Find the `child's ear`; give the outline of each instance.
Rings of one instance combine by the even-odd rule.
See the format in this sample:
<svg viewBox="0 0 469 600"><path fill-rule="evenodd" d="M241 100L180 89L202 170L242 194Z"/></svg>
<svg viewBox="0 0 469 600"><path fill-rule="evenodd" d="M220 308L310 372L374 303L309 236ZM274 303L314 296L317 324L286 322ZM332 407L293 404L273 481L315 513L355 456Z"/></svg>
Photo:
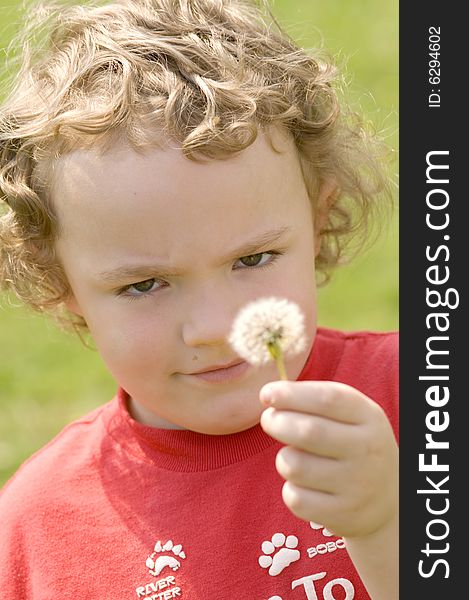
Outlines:
<svg viewBox="0 0 469 600"><path fill-rule="evenodd" d="M315 255L316 256L319 254L321 245L322 232L328 219L329 213L339 194L340 190L338 184L334 179L330 178L323 181L320 187L314 216Z"/></svg>
<svg viewBox="0 0 469 600"><path fill-rule="evenodd" d="M65 305L68 310L76 315L83 317L83 313L82 312L79 304L72 292L70 292L64 302Z"/></svg>

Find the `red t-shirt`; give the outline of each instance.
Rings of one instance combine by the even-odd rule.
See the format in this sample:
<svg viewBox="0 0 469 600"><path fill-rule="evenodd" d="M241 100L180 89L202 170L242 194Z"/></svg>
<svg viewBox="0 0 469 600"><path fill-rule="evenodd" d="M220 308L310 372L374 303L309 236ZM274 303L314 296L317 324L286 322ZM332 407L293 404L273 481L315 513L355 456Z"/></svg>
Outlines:
<svg viewBox="0 0 469 600"><path fill-rule="evenodd" d="M320 526L299 520L286 508L280 496L283 481L274 468L275 456L281 445L264 433L260 426L233 435L211 436L188 431L155 429L133 421L126 410L126 394L122 389L114 400L68 426L53 441L27 461L5 487L0 498L1 532L0 563L0 593L3 600L99 599L186 600L353 600L369 598L346 552L343 541ZM299 379L339 380L357 388L383 406L397 436L398 384L397 334L349 333L321 329Z"/></svg>

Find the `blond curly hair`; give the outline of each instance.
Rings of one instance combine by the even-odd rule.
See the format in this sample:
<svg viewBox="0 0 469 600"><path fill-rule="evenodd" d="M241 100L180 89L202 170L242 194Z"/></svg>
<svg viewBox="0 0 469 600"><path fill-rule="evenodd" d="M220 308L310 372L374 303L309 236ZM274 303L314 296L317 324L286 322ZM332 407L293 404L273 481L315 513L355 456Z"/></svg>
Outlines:
<svg viewBox="0 0 469 600"><path fill-rule="evenodd" d="M246 0L118 0L108 4L92 3L76 6L55 4L39 5L28 15L22 38L22 64L8 97L0 108L0 201L4 208L0 220L0 284L13 290L21 299L35 309L59 314L71 290L54 249L59 232L57 216L48 194L48 179L54 160L72 150L100 145L105 149L117 139L124 139L138 149L158 144L162 137L177 142L185 155L192 160L217 160L241 151L254 142L260 129L278 126L289 132L295 142L308 191L313 207L322 182L333 177L340 190L322 231L322 244L317 260L317 269L326 275L341 259L348 240L359 234L366 240L371 212L389 204L391 196L388 178L382 166L382 145L373 133L365 129L361 120L340 101L337 69L323 52L303 50L279 27L265 3Z"/></svg>

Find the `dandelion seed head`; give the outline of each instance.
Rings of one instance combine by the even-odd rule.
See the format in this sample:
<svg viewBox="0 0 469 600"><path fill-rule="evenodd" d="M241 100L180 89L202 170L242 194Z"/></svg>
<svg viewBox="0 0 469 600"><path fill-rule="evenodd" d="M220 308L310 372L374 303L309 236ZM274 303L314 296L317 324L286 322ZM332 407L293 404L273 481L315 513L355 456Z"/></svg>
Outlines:
<svg viewBox="0 0 469 600"><path fill-rule="evenodd" d="M238 355L253 365L261 365L273 360L269 348L269 344L277 344L285 356L292 356L301 352L306 347L306 340L304 332L304 317L297 304L283 298L267 297L252 302L243 307L235 318L228 340L232 347Z"/></svg>

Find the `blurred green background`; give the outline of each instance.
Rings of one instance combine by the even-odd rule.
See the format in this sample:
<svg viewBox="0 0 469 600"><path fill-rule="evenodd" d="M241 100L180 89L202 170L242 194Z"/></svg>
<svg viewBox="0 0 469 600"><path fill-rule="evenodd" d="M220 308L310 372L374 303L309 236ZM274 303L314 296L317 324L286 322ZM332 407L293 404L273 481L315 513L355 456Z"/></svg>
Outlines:
<svg viewBox="0 0 469 600"><path fill-rule="evenodd" d="M53 323L22 308L15 299L0 296L0 486L30 454L50 440L66 423L110 399L114 394L116 386L106 371L96 351L85 348L77 338L59 331ZM272 6L274 14L292 37L307 48L322 44L332 52L346 73L352 101L384 135L388 144L397 150L398 64L398 1L378 2L370 0L276 0ZM398 236L396 211L390 225L372 249L334 273L332 281L319 291L319 321L322 325L351 330L363 329L374 330L398 329ZM17 26L20 3L15 0L3 0L0 10L0 63L5 60L5 49ZM397 158L393 169L397 177Z"/></svg>

